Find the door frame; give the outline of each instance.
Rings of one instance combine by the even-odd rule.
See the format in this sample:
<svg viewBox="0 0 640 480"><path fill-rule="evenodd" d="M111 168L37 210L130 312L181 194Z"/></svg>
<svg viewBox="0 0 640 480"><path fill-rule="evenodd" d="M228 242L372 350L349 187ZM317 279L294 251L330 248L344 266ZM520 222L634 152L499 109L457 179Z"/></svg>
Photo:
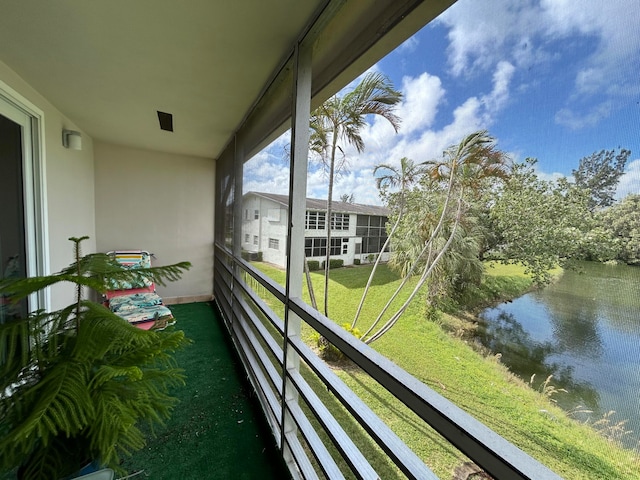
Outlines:
<svg viewBox="0 0 640 480"><path fill-rule="evenodd" d="M44 112L13 89L0 80L0 114L22 126L23 174L23 186L25 221L26 272L28 277L48 275L50 266L49 257L48 227L46 201L46 177L44 147ZM29 296L29 308L31 312L37 309L50 310L50 301L49 288L44 291Z"/></svg>

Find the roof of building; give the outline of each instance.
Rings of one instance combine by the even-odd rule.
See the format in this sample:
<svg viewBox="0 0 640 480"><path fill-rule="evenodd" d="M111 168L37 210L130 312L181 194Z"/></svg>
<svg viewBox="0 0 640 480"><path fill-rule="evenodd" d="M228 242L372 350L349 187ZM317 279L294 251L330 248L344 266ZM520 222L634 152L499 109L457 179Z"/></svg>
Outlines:
<svg viewBox="0 0 640 480"><path fill-rule="evenodd" d="M337 213L352 213L364 215L389 216L389 209L382 206L369 205L337 201L332 201L332 210ZM282 205L288 208L289 200L288 195L276 194L260 192L249 192L245 195L253 195L269 199ZM327 203L326 199L320 199L306 198L306 210L327 211Z"/></svg>

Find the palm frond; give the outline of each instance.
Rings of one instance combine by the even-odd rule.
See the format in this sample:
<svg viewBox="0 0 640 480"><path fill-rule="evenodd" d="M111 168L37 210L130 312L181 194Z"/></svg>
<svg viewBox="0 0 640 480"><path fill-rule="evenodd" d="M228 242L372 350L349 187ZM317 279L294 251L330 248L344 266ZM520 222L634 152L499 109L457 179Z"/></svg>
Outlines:
<svg viewBox="0 0 640 480"><path fill-rule="evenodd" d="M14 458L26 452L33 452L41 444L46 447L57 436L62 433L68 437L72 436L82 430L93 417L93 406L87 390L88 367L68 359L61 359L55 365L51 366L38 382L32 385L27 384L19 387L12 393L12 397L20 398L22 404L8 410L9 418L3 420L14 426L0 442L0 450L10 457Z"/></svg>

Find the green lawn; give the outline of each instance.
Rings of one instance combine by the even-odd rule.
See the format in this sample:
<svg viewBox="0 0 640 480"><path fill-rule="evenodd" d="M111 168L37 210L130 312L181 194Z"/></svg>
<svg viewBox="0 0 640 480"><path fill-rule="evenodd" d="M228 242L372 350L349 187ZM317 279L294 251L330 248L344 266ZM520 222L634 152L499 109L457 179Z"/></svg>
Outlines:
<svg viewBox="0 0 640 480"><path fill-rule="evenodd" d="M622 449L597 434L589 427L571 419L546 396L532 389L513 375L493 357L484 357L474 351L465 341L445 332L437 323L425 321L420 301L417 297L412 305L394 328L372 346L413 375L565 478L572 480L585 479L640 479L640 463L635 452ZM463 460L460 454L421 422L408 410L361 371L353 368L335 368L336 373L442 478L449 478L454 470ZM351 323L371 266L331 270L329 314L337 324ZM380 266L378 279L372 289L358 327L362 331L367 327L400 281L386 266ZM527 286L528 282L519 266L501 266L488 270L492 287L509 283L509 279L521 278ZM384 478L394 478L397 472L382 459L370 442L363 440L361 448L370 450L369 454L377 468L384 472ZM284 272L264 264L257 264L259 268L276 281L284 282ZM318 302L322 297L323 274L314 272L312 276ZM340 407L334 406L349 430L357 431ZM314 336L308 327L302 330L306 340L312 343ZM330 396L323 392L327 405L334 403ZM318 385L317 392L325 390Z"/></svg>

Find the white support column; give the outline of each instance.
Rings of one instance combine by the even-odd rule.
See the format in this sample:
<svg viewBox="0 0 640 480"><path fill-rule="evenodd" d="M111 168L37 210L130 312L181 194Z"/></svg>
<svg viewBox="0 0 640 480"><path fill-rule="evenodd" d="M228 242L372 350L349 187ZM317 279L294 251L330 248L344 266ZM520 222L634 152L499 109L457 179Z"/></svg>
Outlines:
<svg viewBox="0 0 640 480"><path fill-rule="evenodd" d="M307 173L308 167L310 106L311 94L311 51L299 49L295 70L297 74L294 95L294 107L292 125L291 158L289 200L288 248L287 275L286 291L289 297L301 297L304 271L304 241L306 202Z"/></svg>
<svg viewBox="0 0 640 480"><path fill-rule="evenodd" d="M292 103L292 120L288 223L286 298L302 298L302 291L305 255L304 250L304 236L309 135L310 104L311 98L311 48L301 48L299 44L294 53L294 83ZM285 372L299 371L299 355L287 344L290 338L299 337L301 329L301 319L285 305L285 335L284 348ZM287 409L287 405L298 401L298 393L285 374L283 385L284 400L282 421L283 443L283 456L287 463L295 464L291 451L287 447L284 436L295 432L296 426ZM296 468L289 468L293 472Z"/></svg>
<svg viewBox="0 0 640 480"><path fill-rule="evenodd" d="M244 150L242 141L236 137L234 141L235 146L234 151L234 175L233 179L234 183L233 206L233 242L232 246L234 258L241 258L242 248L242 244L243 194L242 196L243 180ZM230 301L233 312L235 290L234 279L231 286L232 295ZM241 269L236 265L234 259L234 272L233 279L241 275ZM228 321L233 322L233 317Z"/></svg>

